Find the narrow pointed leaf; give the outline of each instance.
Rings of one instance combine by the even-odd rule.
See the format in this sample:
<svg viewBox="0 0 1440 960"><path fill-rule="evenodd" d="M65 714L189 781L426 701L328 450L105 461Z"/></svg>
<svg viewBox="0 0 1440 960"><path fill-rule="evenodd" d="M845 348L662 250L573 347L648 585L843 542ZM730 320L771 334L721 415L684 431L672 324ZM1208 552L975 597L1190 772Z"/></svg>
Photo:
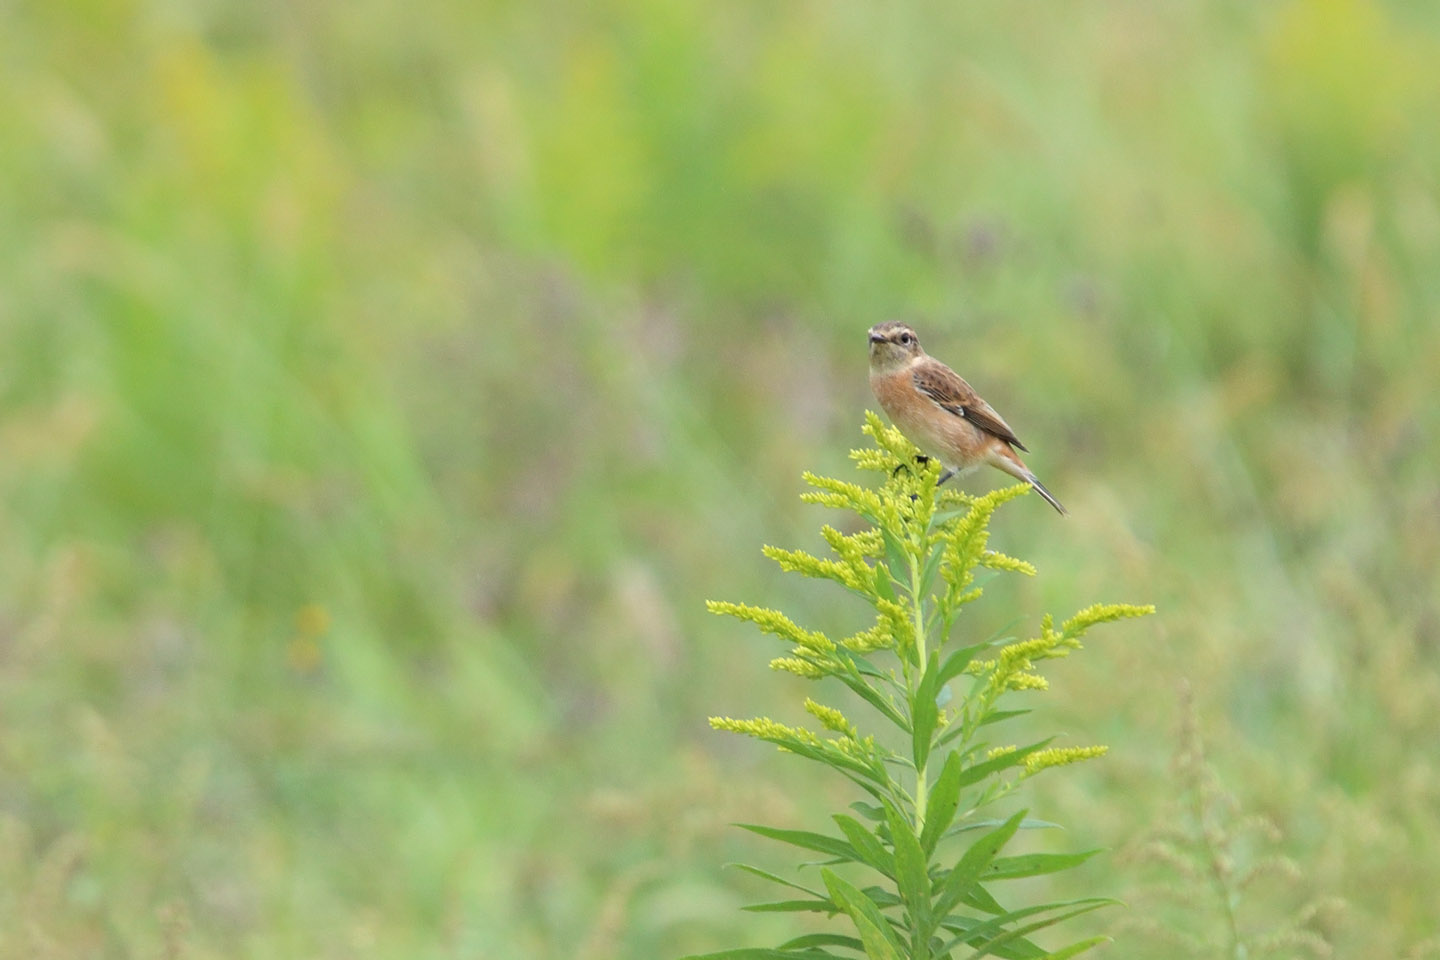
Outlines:
<svg viewBox="0 0 1440 960"><path fill-rule="evenodd" d="M808 887L785 879L777 875L754 866L741 863L730 863L725 866L736 868L770 881L808 894L814 897L823 899L824 895Z"/></svg>
<svg viewBox="0 0 1440 960"><path fill-rule="evenodd" d="M1027 939L1022 938L1008 943L996 946L993 951L994 955L1005 960L1042 960L1046 953L1044 949ZM970 937L971 924L953 922L958 918L951 917L941 925L944 929L957 935L945 945L945 951L948 953L965 944Z"/></svg>
<svg viewBox="0 0 1440 960"><path fill-rule="evenodd" d="M861 859L854 848L848 843L837 838L807 831L787 830L752 824L736 824L736 826L766 837L803 848L831 855L846 861L857 862Z"/></svg>
<svg viewBox="0 0 1440 960"><path fill-rule="evenodd" d="M869 900L883 909L901 904L900 898L895 894L883 888L876 886L868 886L861 891Z"/></svg>
<svg viewBox="0 0 1440 960"><path fill-rule="evenodd" d="M918 953L928 954L928 944L933 925L931 910L930 881L927 868L927 858L911 826L894 806L887 805L887 819L894 849L895 878L902 898L910 914L913 926L918 932L915 945ZM926 960L923 956L917 960Z"/></svg>
<svg viewBox="0 0 1440 960"><path fill-rule="evenodd" d="M916 693L912 722L912 742L914 759L917 771L925 767L931 747L931 742L938 716L938 710L936 702L937 680L940 670L937 651L930 654L927 666Z"/></svg>
<svg viewBox="0 0 1440 960"><path fill-rule="evenodd" d="M894 587L892 577L886 564L877 562L874 569L875 590L878 595L893 602L898 600Z"/></svg>
<svg viewBox="0 0 1440 960"><path fill-rule="evenodd" d="M1071 854L1032 854L998 859L993 862L982 878L986 881L1034 876L1056 872L1080 865L1101 851L1097 849Z"/></svg>
<svg viewBox="0 0 1440 960"><path fill-rule="evenodd" d="M1013 836L1027 811L1021 810L999 827L989 832L974 842L956 865L946 876L941 886L939 898L934 908L936 915L945 916L975 886L983 873L990 865L1000 850Z"/></svg>
<svg viewBox="0 0 1440 960"><path fill-rule="evenodd" d="M968 515L971 508L968 506L938 510L933 514L929 528L932 530L943 525L956 518Z"/></svg>
<svg viewBox="0 0 1440 960"><path fill-rule="evenodd" d="M833 900L844 908L859 932L863 947L869 960L904 960L904 949L877 906L855 887L828 870L822 870L822 876Z"/></svg>
<svg viewBox="0 0 1440 960"><path fill-rule="evenodd" d="M987 818L978 820L969 821L951 828L941 839L946 839L972 830L991 828L1002 824L1003 820L996 818ZM1054 829L1065 829L1060 825L1055 823L1034 818L1025 818L1019 826L1019 830Z"/></svg>
<svg viewBox="0 0 1440 960"><path fill-rule="evenodd" d="M960 777L964 766L958 753L950 753L940 774L932 788L926 805L925 822L920 841L921 846L927 856L933 853L940 839L948 828L958 808L960 792Z"/></svg>
<svg viewBox="0 0 1440 960"><path fill-rule="evenodd" d="M823 933L817 933L797 937L780 945L777 949L782 950L796 950L824 946L837 946L849 948L859 952L863 952L863 945L859 939L839 934Z"/></svg>
<svg viewBox="0 0 1440 960"><path fill-rule="evenodd" d="M805 958L823 958L840 956L820 949L814 948L800 952L793 952L780 949L754 948L743 948L706 954L685 956L682 960L805 960Z"/></svg>
<svg viewBox="0 0 1440 960"><path fill-rule="evenodd" d="M945 684L961 674L973 659L975 655L985 649L990 644L982 643L958 649L949 655L941 667L937 677L937 687Z"/></svg>
<svg viewBox="0 0 1440 960"><path fill-rule="evenodd" d="M869 685L857 671L853 674L847 672L836 674L837 678L859 696L874 707L899 727L909 731L909 724L884 694Z"/></svg>
<svg viewBox="0 0 1440 960"><path fill-rule="evenodd" d="M908 545L902 541L888 528L881 526L881 530L887 562L891 572L910 570L910 557Z"/></svg>
<svg viewBox="0 0 1440 960"><path fill-rule="evenodd" d="M839 906L827 899L817 900L808 900L797 899L793 900L773 901L744 905L740 909L747 912L810 912L832 914L839 912Z"/></svg>
<svg viewBox="0 0 1440 960"><path fill-rule="evenodd" d="M1032 711L1028 709L1017 709L1019 710L994 711L987 715L980 721L979 726L983 726L1001 722L1016 717L1026 715Z"/></svg>
<svg viewBox="0 0 1440 960"><path fill-rule="evenodd" d="M857 776L865 778L883 786L888 784L888 778L881 775L881 772L852 757L840 753L836 750L764 736L765 740L783 748L786 752L812 760L842 772L848 771Z"/></svg>
<svg viewBox="0 0 1440 960"><path fill-rule="evenodd" d="M996 948L1016 941L1035 931L1092 911L1106 905L1102 902L1085 906L1008 931L985 942L973 953L968 956L967 960L977 960L994 953Z"/></svg>
<svg viewBox="0 0 1440 960"><path fill-rule="evenodd" d="M937 545L933 550L921 574L917 596L923 598L929 595L937 573L944 558L945 552L943 545Z"/></svg>
<svg viewBox="0 0 1440 960"><path fill-rule="evenodd" d="M850 808L861 814L863 816L873 821L884 821L886 816L885 810L880 806L866 803L859 801L849 804Z"/></svg>
<svg viewBox="0 0 1440 960"><path fill-rule="evenodd" d="M1009 911L983 886L978 882L970 886L969 890L962 898L961 902L976 909L995 915L1001 915Z"/></svg>
<svg viewBox="0 0 1440 960"><path fill-rule="evenodd" d="M894 855L884 847L877 836L851 817L836 814L833 818L859 855L857 860L894 879L896 867Z"/></svg>
<svg viewBox="0 0 1440 960"><path fill-rule="evenodd" d="M1000 755L967 768L961 775L960 782L961 787L978 782L991 774L1022 763L1025 757L1047 746L1055 738L1052 737Z"/></svg>
<svg viewBox="0 0 1440 960"><path fill-rule="evenodd" d="M1058 951L1047 954L1044 960L1068 960L1102 943L1111 942L1113 938L1102 935L1089 938L1066 947Z"/></svg>
<svg viewBox="0 0 1440 960"><path fill-rule="evenodd" d="M973 918L953 915L944 919L942 925L945 929L954 931L959 935L944 945L942 953L951 950L963 943L979 946L1001 934L1008 933L1005 926L1034 915L1082 906L1091 909L1121 903L1109 898L1085 898L1076 900L1045 904L1016 910L983 921Z"/></svg>

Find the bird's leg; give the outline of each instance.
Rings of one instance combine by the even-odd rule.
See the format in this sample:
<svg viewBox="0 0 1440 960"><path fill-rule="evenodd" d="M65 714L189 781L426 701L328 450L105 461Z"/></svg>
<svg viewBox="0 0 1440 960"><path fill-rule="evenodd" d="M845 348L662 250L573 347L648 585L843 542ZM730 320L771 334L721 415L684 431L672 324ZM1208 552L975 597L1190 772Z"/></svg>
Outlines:
<svg viewBox="0 0 1440 960"><path fill-rule="evenodd" d="M929 457L923 454L917 454L915 458L916 464L922 467L929 463ZM901 470L909 470L909 464L904 463L900 463L892 473L892 478L897 476Z"/></svg>
<svg viewBox="0 0 1440 960"><path fill-rule="evenodd" d="M937 480L937 487L943 484L948 480L955 476L955 471L951 469L946 468Z"/></svg>

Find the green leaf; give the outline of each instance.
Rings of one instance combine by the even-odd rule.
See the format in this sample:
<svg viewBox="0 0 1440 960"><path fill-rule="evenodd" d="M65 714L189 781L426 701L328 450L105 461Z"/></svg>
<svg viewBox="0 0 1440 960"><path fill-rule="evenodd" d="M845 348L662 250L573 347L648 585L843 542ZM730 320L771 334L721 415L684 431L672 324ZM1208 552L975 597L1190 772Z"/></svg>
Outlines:
<svg viewBox="0 0 1440 960"><path fill-rule="evenodd" d="M682 960L805 960L805 958L822 958L839 956L817 948L813 948L799 952L792 952L781 949L743 948L706 954L685 956Z"/></svg>
<svg viewBox="0 0 1440 960"><path fill-rule="evenodd" d="M832 817L858 853L859 862L865 863L888 877L894 878L896 867L895 858L872 832L850 817L837 814Z"/></svg>
<svg viewBox="0 0 1440 960"><path fill-rule="evenodd" d="M1043 960L1066 960L1090 949L1099 944L1112 941L1111 937L1102 935L1089 938L1066 947L1058 951L1047 954Z"/></svg>
<svg viewBox="0 0 1440 960"><path fill-rule="evenodd" d="M932 516L929 529L934 530L937 526L941 526L958 517L969 515L970 509L969 505L962 507L941 510L937 510Z"/></svg>
<svg viewBox="0 0 1440 960"><path fill-rule="evenodd" d="M878 907L859 890L827 869L822 871L822 876L833 900L844 908L859 932L863 947L869 960L905 960L903 948Z"/></svg>
<svg viewBox="0 0 1440 960"><path fill-rule="evenodd" d="M914 942L918 960L927 960L929 939L933 926L927 858L911 826L897 809L887 803L887 820L894 848L895 877L902 899L909 910L913 926L917 932Z"/></svg>
<svg viewBox="0 0 1440 960"><path fill-rule="evenodd" d="M924 598L929 594L940 565L944 558L945 552L943 545L937 545L933 550L921 574L918 593L911 595L920 598Z"/></svg>
<svg viewBox="0 0 1440 960"><path fill-rule="evenodd" d="M1038 914L1081 906L1092 909L1121 902L1108 898L1084 898L1075 900L1052 903L1029 907L1013 911L982 921L969 917L954 915L945 918L941 926L960 935L945 944L940 952L948 952L963 942L977 947L1000 935L1012 932L1003 928L1024 918ZM1030 926L1029 930L1038 929Z"/></svg>
<svg viewBox="0 0 1440 960"><path fill-rule="evenodd" d="M851 862L862 862L858 852L848 843L839 839L808 831L787 830L758 825L741 823L734 825L760 835L802 848L827 854Z"/></svg>
<svg viewBox="0 0 1440 960"><path fill-rule="evenodd" d="M815 933L794 938L780 945L778 950L784 950L808 948L820 946L842 946L859 952L863 950L862 942L856 938L838 934L824 933Z"/></svg>
<svg viewBox="0 0 1440 960"><path fill-rule="evenodd" d="M887 562L891 572L910 570L910 556L909 545L903 542L890 530L882 526L881 530Z"/></svg>
<svg viewBox="0 0 1440 960"><path fill-rule="evenodd" d="M1097 849L1073 854L1032 854L998 859L993 862L983 878L986 881L1026 877L1052 873L1078 866L1101 851Z"/></svg>
<svg viewBox="0 0 1440 960"><path fill-rule="evenodd" d="M861 891L868 899L883 909L901 904L900 897L888 890L878 886L868 886Z"/></svg>
<svg viewBox="0 0 1440 960"><path fill-rule="evenodd" d="M742 870L751 874L773 882L808 894L814 897L823 899L824 895L808 887L785 879L777 875L751 865L740 863L730 863L725 866Z"/></svg>
<svg viewBox="0 0 1440 960"><path fill-rule="evenodd" d="M986 888L977 882L971 885L969 890L962 898L962 902L972 907L994 915L1001 915L1009 911L998 902Z"/></svg>
<svg viewBox="0 0 1440 960"><path fill-rule="evenodd" d="M946 659L939 672L936 683L937 688L945 684L961 674L977 654L988 647L989 643L980 643L955 650Z"/></svg>
<svg viewBox="0 0 1440 960"><path fill-rule="evenodd" d="M755 904L744 905L740 909L747 912L810 912L832 914L839 912L839 907L829 899L815 900L796 900L771 901Z"/></svg>
<svg viewBox="0 0 1440 960"><path fill-rule="evenodd" d="M1038 921L1001 934L981 944L977 950L968 956L966 960L979 960L985 956L994 953L997 948L1024 938L1027 934L1094 910L1106 905L1103 901L1083 906L1065 913Z"/></svg>
<svg viewBox="0 0 1440 960"><path fill-rule="evenodd" d="M1033 712L1029 709L1017 709L1019 710L993 711L980 720L978 725L982 726L997 723Z"/></svg>
<svg viewBox="0 0 1440 960"><path fill-rule="evenodd" d="M767 736L760 738L782 747L786 752L815 761L842 772L848 771L871 780L884 787L888 782L888 777L882 776L881 771L868 765L862 761L821 745L817 746L789 739Z"/></svg>
<svg viewBox="0 0 1440 960"><path fill-rule="evenodd" d="M952 752L947 756L944 767L932 788L927 801L924 826L920 839L920 843L927 856L933 853L940 839L950 824L958 808L960 793L960 776L964 767L959 754Z"/></svg>
<svg viewBox="0 0 1440 960"><path fill-rule="evenodd" d="M961 787L978 782L991 774L1022 763L1025 757L1047 746L1055 737L1049 738L1000 755L972 766L962 772L960 782Z"/></svg>
<svg viewBox="0 0 1440 960"><path fill-rule="evenodd" d="M1041 960L1045 955L1045 950L1029 940L1023 938L994 948L993 953L1004 960ZM952 951L970 935L966 932L971 926L967 924L957 924L952 921L960 918L951 917L941 925L944 929L958 935L945 946L946 951ZM963 918L971 921L975 918Z"/></svg>
<svg viewBox="0 0 1440 960"><path fill-rule="evenodd" d="M1021 810L999 827L989 832L974 842L951 871L946 876L940 887L940 896L934 907L935 914L943 917L953 909L978 882L981 875L990 865L1004 845L1012 838L1027 811Z"/></svg>
<svg viewBox="0 0 1440 960"><path fill-rule="evenodd" d="M837 650L837 655L847 667L846 672L834 674L837 678L859 696L902 729L909 731L910 725L883 693L870 686L864 679L854 664L848 662Z"/></svg>
<svg viewBox="0 0 1440 960"><path fill-rule="evenodd" d="M1003 820L996 818L985 818L960 824L950 829L941 840L947 839L965 832L993 827L1002 824ZM1026 818L1020 823L1019 830L1050 829L1064 829L1061 825L1051 822L1033 818Z"/></svg>
<svg viewBox="0 0 1440 960"><path fill-rule="evenodd" d="M914 760L917 771L924 768L931 748L931 741L938 718L938 710L936 702L937 681L940 671L937 651L931 653L923 676L916 692L912 718L912 743Z"/></svg>
<svg viewBox="0 0 1440 960"><path fill-rule="evenodd" d="M879 822L885 820L886 815L885 811L881 806L865 803L861 801L857 801L850 804L849 807L868 819Z"/></svg>
<svg viewBox="0 0 1440 960"><path fill-rule="evenodd" d="M874 568L875 591L880 596L893 602L898 602L898 598L894 588L893 578L885 563L877 563Z"/></svg>

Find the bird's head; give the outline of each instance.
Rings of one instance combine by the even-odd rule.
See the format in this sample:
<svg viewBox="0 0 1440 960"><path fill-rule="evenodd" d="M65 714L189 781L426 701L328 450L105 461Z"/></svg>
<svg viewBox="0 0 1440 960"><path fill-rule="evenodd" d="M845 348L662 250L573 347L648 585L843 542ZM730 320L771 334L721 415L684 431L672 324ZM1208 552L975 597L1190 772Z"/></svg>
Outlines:
<svg viewBox="0 0 1440 960"><path fill-rule="evenodd" d="M905 323L897 321L888 321L872 327L868 330L870 369L872 374L885 374L904 368L924 354L915 331Z"/></svg>

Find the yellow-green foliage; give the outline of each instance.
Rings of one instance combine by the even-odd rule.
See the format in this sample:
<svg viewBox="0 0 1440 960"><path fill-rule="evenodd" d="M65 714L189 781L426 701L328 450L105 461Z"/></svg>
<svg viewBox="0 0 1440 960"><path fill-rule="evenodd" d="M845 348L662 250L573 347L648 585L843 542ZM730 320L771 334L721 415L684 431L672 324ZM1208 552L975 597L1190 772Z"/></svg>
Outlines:
<svg viewBox="0 0 1440 960"><path fill-rule="evenodd" d="M956 640L952 632L961 608L982 596L974 574L978 567L1036 575L1031 564L987 549L990 520L997 508L1030 488L1016 485L976 497L938 486L940 468L870 412L862 429L875 443L850 454L857 467L883 474L877 488L804 473L814 491L801 495L808 502L850 510L872 526L848 536L827 525L821 532L834 558L772 547L763 551L785 571L833 581L865 598L875 608L876 624L837 643L778 612L739 603L710 601L709 610L746 621L794 646L771 666L811 680L836 679L890 724L861 739L857 725L838 709L806 697L804 707L832 737L769 719L710 718L712 727L775 743L780 749L824 764L847 777L878 805L856 807L878 823L871 828L846 815L834 816L842 837L750 826L755 832L879 872L883 887L858 890L824 869L825 894L799 887L811 896L755 908L848 914L859 939L833 934L802 937L755 957L806 956L821 943L862 949L871 960L944 958L960 947L981 956L1006 946L1040 956L1027 933L1108 903L1104 898L1005 908L981 881L1054 872L1079 863L1086 854L999 859L999 851L1024 821L1024 810L1004 820L980 821L979 813L1043 771L1102 756L1107 746L1049 747L1051 737L1026 746L985 747L980 731L1012 716L996 707L1003 695L1049 687L1037 665L1081 649L1081 638L1093 625L1150 614L1154 607L1096 603L1055 627L1047 614L1033 639L1012 642ZM973 842L955 865L940 840L985 825L996 827ZM1072 943L1062 954L1070 957L1104 938ZM968 677L967 691L956 697L949 684ZM751 867L746 870L790 887L795 884ZM890 650L896 662L861 655ZM743 951L712 956L751 956Z"/></svg>

